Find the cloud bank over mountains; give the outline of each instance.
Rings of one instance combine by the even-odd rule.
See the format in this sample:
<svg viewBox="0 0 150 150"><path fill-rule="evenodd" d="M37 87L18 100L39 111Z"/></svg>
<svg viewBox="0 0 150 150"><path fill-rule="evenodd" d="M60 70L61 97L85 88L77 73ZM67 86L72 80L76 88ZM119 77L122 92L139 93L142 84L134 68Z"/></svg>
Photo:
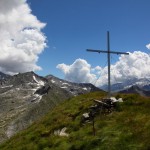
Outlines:
<svg viewBox="0 0 150 150"><path fill-rule="evenodd" d="M119 61L118 61L113 65L111 65L111 83L113 83L122 82L136 77L137 78L150 78L150 68L149 70L150 62L150 55L146 53L139 51L133 51L135 52L128 54L130 55L122 55L119 57ZM86 60L82 59L76 59L74 63L70 65L62 64L57 65L57 68L61 70L64 74L65 75L65 79L74 82L88 82L93 84L97 86L101 86L107 84L107 79L108 81L107 74L107 67L101 68L100 66L92 67Z"/></svg>
<svg viewBox="0 0 150 150"><path fill-rule="evenodd" d="M20 72L24 72L33 70L33 71L42 69L41 68L41 67L36 64L38 60L39 56L39 54L43 51L46 46L46 38L44 34L40 31L45 27L46 24L39 21L36 16L33 15L31 10L29 6L26 1L27 0L0 0L0 53L0 71L7 73L12 74Z"/></svg>

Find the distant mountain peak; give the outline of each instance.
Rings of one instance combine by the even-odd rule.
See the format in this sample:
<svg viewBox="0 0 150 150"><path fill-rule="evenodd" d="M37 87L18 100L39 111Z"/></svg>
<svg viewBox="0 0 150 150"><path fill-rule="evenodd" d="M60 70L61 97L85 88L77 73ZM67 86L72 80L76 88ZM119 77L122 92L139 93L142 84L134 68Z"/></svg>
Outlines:
<svg viewBox="0 0 150 150"><path fill-rule="evenodd" d="M134 85L129 88L121 91L118 93L132 94L138 94L142 96L148 96L149 98L150 94L150 91L147 91L141 88L137 85Z"/></svg>
<svg viewBox="0 0 150 150"><path fill-rule="evenodd" d="M2 72L0 72L0 80L3 79L5 79L11 77L11 76Z"/></svg>
<svg viewBox="0 0 150 150"><path fill-rule="evenodd" d="M143 78L137 79L139 78L132 78L131 80L131 78L125 81L117 83L111 85L111 88L112 92L117 92L128 89L132 87L138 87L143 90L146 91L150 91L150 79L149 77L147 78ZM105 86L99 87L102 89L106 91L107 91L107 85L103 85Z"/></svg>

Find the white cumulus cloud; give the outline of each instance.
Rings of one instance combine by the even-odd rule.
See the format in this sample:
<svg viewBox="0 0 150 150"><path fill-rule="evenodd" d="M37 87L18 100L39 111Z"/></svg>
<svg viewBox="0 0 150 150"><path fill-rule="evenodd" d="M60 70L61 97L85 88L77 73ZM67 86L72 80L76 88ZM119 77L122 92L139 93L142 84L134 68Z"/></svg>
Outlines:
<svg viewBox="0 0 150 150"><path fill-rule="evenodd" d="M128 54L130 55L122 55L119 57L119 61L118 61L113 65L111 65L111 83L124 82L127 80L134 78L150 78L150 68L149 70L150 62L150 55L146 53L139 51L133 51L135 52ZM99 66L93 67L85 60L81 59L77 59L73 64L69 65L64 64L60 64L56 67L59 69L65 74L65 79L75 82L87 82L95 84L97 86L101 86L107 84L108 77L106 76L108 75L107 70L109 68L105 67L103 68Z"/></svg>
<svg viewBox="0 0 150 150"><path fill-rule="evenodd" d="M41 32L41 29L45 27L46 24L39 21L36 16L33 15L31 10L29 6L26 1L27 0L0 0L0 53L0 71L7 73L14 74L14 73L39 70L41 69L41 67L37 65L38 57L39 59L39 54L43 51L46 46L46 39L45 35Z"/></svg>
<svg viewBox="0 0 150 150"><path fill-rule="evenodd" d="M133 53L129 53L129 55L122 55L119 57L119 61L118 61L113 65L111 65L111 82L114 83L121 82L125 82L127 80L134 78L139 78L137 79L144 78L150 78L150 68L149 70L150 62L150 55L146 53L139 51L134 51ZM108 78L107 77L107 67L105 67L101 72L101 77L98 79L97 84L98 85L102 85L106 84Z"/></svg>
<svg viewBox="0 0 150 150"><path fill-rule="evenodd" d="M148 44L147 43L146 48L150 50L150 44Z"/></svg>
<svg viewBox="0 0 150 150"><path fill-rule="evenodd" d="M57 65L57 68L61 70L65 75L65 79L73 82L78 82L78 83L82 82L87 83L93 83L96 79L96 75L92 73L92 69L90 64L88 64L86 60L82 59L76 59L74 63L70 65L62 64Z"/></svg>

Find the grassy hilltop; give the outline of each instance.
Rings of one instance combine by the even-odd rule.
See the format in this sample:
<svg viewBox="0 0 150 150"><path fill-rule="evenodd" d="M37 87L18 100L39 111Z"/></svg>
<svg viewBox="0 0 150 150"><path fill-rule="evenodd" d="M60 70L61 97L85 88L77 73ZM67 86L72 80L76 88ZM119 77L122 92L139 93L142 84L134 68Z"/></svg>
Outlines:
<svg viewBox="0 0 150 150"><path fill-rule="evenodd" d="M93 99L99 99L105 96L105 92L96 92L78 96L68 100L62 103L56 107L43 118L35 123L27 129L19 133L4 143L0 145L0 150L146 150L150 149L150 99L136 95L117 95L118 97L122 97L124 101L123 103L118 103L117 108L113 112L106 115L100 114L95 117L95 124L96 134L94 137L92 127L92 123L81 124L81 120L82 114L88 112L90 106L94 104ZM67 128L66 132L69 136L63 137L56 135L54 135L54 131L64 128L65 127Z"/></svg>

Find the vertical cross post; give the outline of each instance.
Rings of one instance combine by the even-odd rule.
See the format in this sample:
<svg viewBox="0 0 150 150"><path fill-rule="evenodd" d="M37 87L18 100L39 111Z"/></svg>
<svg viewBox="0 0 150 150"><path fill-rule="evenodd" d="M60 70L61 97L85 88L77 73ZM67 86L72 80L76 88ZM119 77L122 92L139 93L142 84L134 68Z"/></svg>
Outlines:
<svg viewBox="0 0 150 150"><path fill-rule="evenodd" d="M110 71L110 54L118 54L116 55L120 54L129 55L129 53L121 52L114 51L110 51L110 42L109 35L109 31L107 31L107 51L103 50L99 50L87 49L88 52L94 52L103 53L107 53L108 65L108 98L110 98L111 94L111 83L110 76L111 78Z"/></svg>
<svg viewBox="0 0 150 150"><path fill-rule="evenodd" d="M107 31L107 48L108 54L107 52L108 60L108 97L112 96L111 95L111 89L110 76L110 48L109 35L109 31Z"/></svg>

